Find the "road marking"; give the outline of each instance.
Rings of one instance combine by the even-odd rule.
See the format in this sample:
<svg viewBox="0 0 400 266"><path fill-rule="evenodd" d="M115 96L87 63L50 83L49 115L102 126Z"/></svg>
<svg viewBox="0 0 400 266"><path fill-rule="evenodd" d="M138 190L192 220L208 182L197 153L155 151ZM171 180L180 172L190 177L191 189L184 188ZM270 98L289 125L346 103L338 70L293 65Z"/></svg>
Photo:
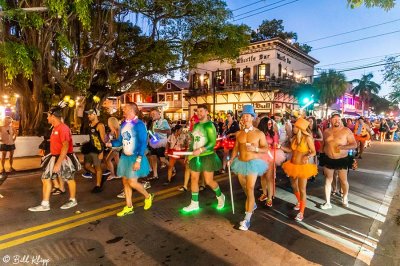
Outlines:
<svg viewBox="0 0 400 266"><path fill-rule="evenodd" d="M76 220L95 214L111 209L114 209L125 205L125 201L103 207L90 211L75 215L53 221L49 223L39 225L13 232L3 235L0 236L0 241L26 234L41 230L68 222ZM172 192L175 188L176 187L164 190L155 193L156 197L157 196ZM134 199L133 201L136 202L143 200L143 196Z"/></svg>
<svg viewBox="0 0 400 266"><path fill-rule="evenodd" d="M386 156L395 157L399 157L399 155L392 154L382 153L368 152L364 152L364 154L370 154L377 155Z"/></svg>
<svg viewBox="0 0 400 266"><path fill-rule="evenodd" d="M31 235L23 237L0 244L0 250L23 244L24 243L38 239L58 233L64 231L69 230L82 225L101 219L111 216L115 215L120 210L114 210L107 212L94 216L89 217L85 219L79 220L72 223L53 228L48 230ZM179 191L174 191L176 192L164 193L160 197L155 197L154 202L169 198L182 193ZM143 206L143 202L141 202L133 205L136 207Z"/></svg>
<svg viewBox="0 0 400 266"><path fill-rule="evenodd" d="M0 250L18 245L37 239L41 238L67 230L71 229L84 224L111 216L116 214L119 210L114 210L110 211L94 216L89 217L85 219L79 220L79 219L108 210L117 208L125 205L125 202L121 202L83 213L61 219L48 223L24 229L0 236L0 241L12 238L23 235L59 225L72 221L77 220L77 221L64 225L41 232L31 235L19 238L6 242L0 244ZM177 190L179 186L174 187L156 192L155 202L181 194L183 193ZM217 181L223 181L227 179L227 175L222 175L214 179ZM133 200L133 204L143 200L143 197L140 197ZM143 203L139 203L134 205L135 207L144 205Z"/></svg>
<svg viewBox="0 0 400 266"><path fill-rule="evenodd" d="M373 170L361 168L357 168L356 171L364 173L374 174L378 175L382 175L387 177L391 177L390 178L393 176L393 172L386 172Z"/></svg>

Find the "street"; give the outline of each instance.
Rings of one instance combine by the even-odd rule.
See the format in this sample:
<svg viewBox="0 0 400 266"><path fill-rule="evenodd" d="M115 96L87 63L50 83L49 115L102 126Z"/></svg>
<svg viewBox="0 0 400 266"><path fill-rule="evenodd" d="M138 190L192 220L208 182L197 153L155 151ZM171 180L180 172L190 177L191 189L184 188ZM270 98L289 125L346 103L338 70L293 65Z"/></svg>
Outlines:
<svg viewBox="0 0 400 266"><path fill-rule="evenodd" d="M296 213L292 208L295 202L288 179L279 169L277 176L277 193L271 209L259 202L248 232L237 230L238 223L243 218L245 196L235 175L233 181L235 214L232 213L227 173L216 177L227 200L223 210L216 210L215 193L208 189L200 193L200 212L186 214L180 210L190 202L190 192L177 191L183 180L181 168L171 186L165 187L165 169L161 174L160 180L153 182L150 191L156 194L153 206L148 212L143 210L143 199L134 192L135 214L119 218L115 215L124 205L124 201L116 197L123 187L120 180L107 181L103 192L98 194L90 193L95 180L84 179L80 174L76 174L78 207L61 211L60 206L68 200L68 193L50 197L51 210L47 212L31 213L27 209L40 203L41 197L40 172L36 171L17 174L7 179L0 187L0 191L4 198L0 199L0 264L75 265L270 265L400 265L400 259L395 246L396 235L386 232L397 228L392 227L394 216L387 216L388 212L395 215L400 206L399 200L391 200L400 190L398 179L398 165L400 157L400 143L382 143L374 142L372 147L367 149L362 159L358 160L359 170L349 172L350 193L348 209L342 206L338 197L332 198L333 208L325 211L317 207L324 202L324 181L321 168L315 182L309 182L307 189L307 207L303 222L298 223L293 220ZM257 189L256 197L261 193Z"/></svg>

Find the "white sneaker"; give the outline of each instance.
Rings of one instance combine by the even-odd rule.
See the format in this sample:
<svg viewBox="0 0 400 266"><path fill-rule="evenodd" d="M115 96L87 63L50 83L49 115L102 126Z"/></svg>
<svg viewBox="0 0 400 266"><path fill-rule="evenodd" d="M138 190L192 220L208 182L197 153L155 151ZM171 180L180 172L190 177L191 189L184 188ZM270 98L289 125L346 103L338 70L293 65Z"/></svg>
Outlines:
<svg viewBox="0 0 400 266"><path fill-rule="evenodd" d="M324 202L324 204L319 207L324 210L331 209L332 207L332 205L331 204L326 202L325 204Z"/></svg>
<svg viewBox="0 0 400 266"><path fill-rule="evenodd" d="M183 208L183 211L188 212L190 212L195 211L199 209L199 203L198 201L194 201L192 199L190 205L187 206Z"/></svg>
<svg viewBox="0 0 400 266"><path fill-rule="evenodd" d="M119 198L125 198L125 193L123 190L121 193L116 196Z"/></svg>
<svg viewBox="0 0 400 266"><path fill-rule="evenodd" d="M151 186L150 182L146 181L143 183L144 189L148 190L147 189L151 188Z"/></svg>
<svg viewBox="0 0 400 266"><path fill-rule="evenodd" d="M77 205L77 201L75 200L69 200L69 201L60 207L60 209L68 209L73 207Z"/></svg>
<svg viewBox="0 0 400 266"><path fill-rule="evenodd" d="M347 199L343 198L342 200L342 204L344 207L348 207L349 206L348 199L346 198Z"/></svg>
<svg viewBox="0 0 400 266"><path fill-rule="evenodd" d="M246 220L244 220L240 222L240 224L239 229L243 231L247 231L248 230L250 226L250 222Z"/></svg>
<svg viewBox="0 0 400 266"><path fill-rule="evenodd" d="M218 202L217 209L222 209L224 207L225 203L225 195L223 194L220 195L222 196L217 197Z"/></svg>
<svg viewBox="0 0 400 266"><path fill-rule="evenodd" d="M34 212L39 212L48 211L50 210L50 206L48 204L47 206L41 205L37 205L39 206L32 207L28 209L29 211Z"/></svg>

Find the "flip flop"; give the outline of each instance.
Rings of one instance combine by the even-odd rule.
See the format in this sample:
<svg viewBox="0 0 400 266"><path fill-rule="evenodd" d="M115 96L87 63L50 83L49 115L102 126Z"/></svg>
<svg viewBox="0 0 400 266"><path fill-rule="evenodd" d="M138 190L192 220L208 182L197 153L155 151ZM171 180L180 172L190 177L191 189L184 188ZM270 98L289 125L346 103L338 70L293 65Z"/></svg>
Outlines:
<svg viewBox="0 0 400 266"><path fill-rule="evenodd" d="M66 193L66 192L61 190L58 188L54 188L52 191L52 195L58 195Z"/></svg>

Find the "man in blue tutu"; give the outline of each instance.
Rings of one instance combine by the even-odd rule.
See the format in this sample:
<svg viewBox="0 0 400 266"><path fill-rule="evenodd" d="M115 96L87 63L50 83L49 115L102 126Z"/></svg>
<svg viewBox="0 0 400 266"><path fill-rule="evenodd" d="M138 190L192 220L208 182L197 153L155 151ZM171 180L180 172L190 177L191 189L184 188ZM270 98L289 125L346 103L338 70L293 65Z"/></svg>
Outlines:
<svg viewBox="0 0 400 266"><path fill-rule="evenodd" d="M138 178L147 176L150 170L150 166L145 154L147 143L147 132L145 124L138 118L139 111L138 106L134 103L127 103L123 109L125 120L121 125L120 134L117 139L106 145L109 147L118 147L122 146L122 154L119 161L117 171L118 177L122 175L126 202L126 206L117 215L119 217L134 213L132 202L132 188L142 194L145 198L144 205L144 209L147 210L151 207L154 195L147 192L141 183L138 182Z"/></svg>
<svg viewBox="0 0 400 266"><path fill-rule="evenodd" d="M220 170L222 166L221 161L215 152L214 149L216 142L217 135L216 130L212 122L208 118L208 109L207 105L202 104L197 107L197 114L199 119L199 123L195 124L192 132L191 133L191 141L189 150L193 152L193 154L189 156L189 167L191 171L191 186L192 196L191 203L187 206L183 208L183 211L188 212L194 211L199 209L199 185L198 185L200 173L203 173L206 183L216 194L218 202L217 209L223 209L225 202L225 197L222 193L218 184L214 179L214 172Z"/></svg>
<svg viewBox="0 0 400 266"><path fill-rule="evenodd" d="M268 163L260 158L262 153L268 153L268 147L266 138L264 133L253 126L253 121L256 116L252 105L244 105L241 119L244 126L244 128L237 133L235 146L232 152L232 157L228 163L232 165L231 167L232 171L238 175L239 181L247 197L245 205L245 215L244 220L240 222L239 229L246 231L250 226L250 221L253 211L258 207L255 203L254 188L257 176L261 176L268 170Z"/></svg>

